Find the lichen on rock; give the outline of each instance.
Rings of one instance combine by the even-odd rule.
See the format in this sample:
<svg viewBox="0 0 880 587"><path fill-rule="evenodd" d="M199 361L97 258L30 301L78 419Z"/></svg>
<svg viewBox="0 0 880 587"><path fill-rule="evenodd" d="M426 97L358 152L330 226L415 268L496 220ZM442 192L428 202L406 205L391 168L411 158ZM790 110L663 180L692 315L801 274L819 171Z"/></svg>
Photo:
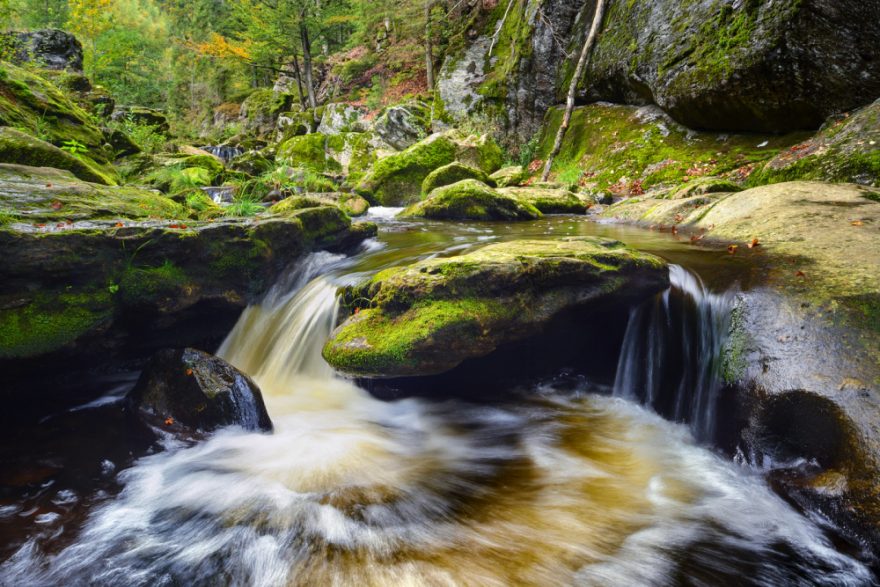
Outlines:
<svg viewBox="0 0 880 587"><path fill-rule="evenodd" d="M529 202L520 200L502 193L475 179L468 179L434 189L427 198L408 207L400 213L400 217L416 217L445 220L515 221L520 220L532 220L542 217L541 212Z"/></svg>

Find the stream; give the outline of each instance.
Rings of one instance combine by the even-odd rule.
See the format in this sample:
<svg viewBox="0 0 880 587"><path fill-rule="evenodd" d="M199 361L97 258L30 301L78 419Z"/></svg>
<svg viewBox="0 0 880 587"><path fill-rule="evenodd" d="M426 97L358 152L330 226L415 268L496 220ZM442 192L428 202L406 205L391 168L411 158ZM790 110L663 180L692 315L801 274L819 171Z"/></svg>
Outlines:
<svg viewBox="0 0 880 587"><path fill-rule="evenodd" d="M768 487L763 471L731 456L736 443L725 436L717 360L735 290L751 288L762 277L761 259L696 247L669 234L563 216L519 224L403 222L393 219L394 209L373 208L368 219L380 223L380 235L352 257L320 252L309 256L272 288L260 305L248 307L217 353L258 382L276 430L269 435L228 428L197 444L165 437L159 450L121 449L109 435L88 454L60 447L67 419L99 414L112 430L128 380L100 383L113 393L89 406L43 421L43 440L32 450L53 452L61 466L89 471L81 476L0 495L0 545L0 585L204 586L213 585L413 585L869 585L877 581L873 571L834 538L833 527L799 512ZM452 256L488 243L517 238L553 238L576 235L610 236L670 260L673 287L650 302L628 310L617 328L596 328L597 349L583 370L571 365L533 374L483 396L464 383L422 394L381 387L367 388L335 374L321 357L321 348L337 321L336 289L385 268L434 256Z"/></svg>

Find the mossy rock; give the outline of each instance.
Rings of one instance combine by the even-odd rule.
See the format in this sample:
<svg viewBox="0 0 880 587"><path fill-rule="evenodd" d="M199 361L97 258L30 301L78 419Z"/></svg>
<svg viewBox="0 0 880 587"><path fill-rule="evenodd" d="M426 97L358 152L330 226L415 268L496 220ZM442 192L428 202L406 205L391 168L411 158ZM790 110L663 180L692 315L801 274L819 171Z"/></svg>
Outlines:
<svg viewBox="0 0 880 587"><path fill-rule="evenodd" d="M71 100L58 87L31 71L6 63L0 62L0 126L4 125L19 129L59 147L66 141L74 140L86 146L90 150L90 155L101 163L107 162L100 153L105 139L100 128L92 122L90 115Z"/></svg>
<svg viewBox="0 0 880 587"><path fill-rule="evenodd" d="M724 178L710 177L704 177L689 181L680 187L671 189L665 197L669 199L680 199L717 193L732 193L744 190L740 185Z"/></svg>
<svg viewBox="0 0 880 587"><path fill-rule="evenodd" d="M462 137L458 132L454 131L450 134L455 140L457 147L456 160L469 166L478 168L489 174L493 173L502 167L504 160L504 154L501 148L493 138L487 134L479 136L471 135Z"/></svg>
<svg viewBox="0 0 880 587"><path fill-rule="evenodd" d="M328 137L318 133L313 133L308 135L293 137L279 145L276 154L276 161L281 162L297 167L305 167L320 172L331 170L341 171L342 167L336 160L328 156L327 149Z"/></svg>
<svg viewBox="0 0 880 587"><path fill-rule="evenodd" d="M466 179L473 179L478 181L491 187L495 187L495 182L489 178L487 174L481 170L458 162L454 162L447 165L440 167L429 174L422 183L422 193L425 197L436 188L453 184Z"/></svg>
<svg viewBox="0 0 880 587"><path fill-rule="evenodd" d="M540 241L521 240L491 245L458 257L427 260L405 267L386 270L358 285L344 288L340 293L349 318L335 331L323 349L324 358L334 367L350 375L373 377L425 376L445 372L467 359L485 356L502 344L520 340L538 332L547 321L568 308L586 305L623 291L637 298L649 296L669 285L666 264L658 258L629 249L615 241L584 237Z"/></svg>
<svg viewBox="0 0 880 587"><path fill-rule="evenodd" d="M215 157L210 155L192 155L185 158L181 161L181 165L186 168L199 168L207 170L212 180L222 175L225 171L225 165Z"/></svg>
<svg viewBox="0 0 880 587"><path fill-rule="evenodd" d="M403 151L378 160L372 168L357 185L356 191L374 203L386 206L396 206L414 202L420 198L422 181L433 171L456 160L458 147L449 137L442 134L435 134L415 144Z"/></svg>
<svg viewBox="0 0 880 587"><path fill-rule="evenodd" d="M136 106L120 106L112 114L111 119L116 121L123 120L128 120L140 125L152 127L158 133L166 135L170 132L170 125L167 116L159 110L147 107L134 105Z"/></svg>
<svg viewBox="0 0 880 587"><path fill-rule="evenodd" d="M317 131L318 132L327 135L335 135L343 133L359 133L367 130L367 125L364 117L366 113L362 108L343 103L331 103L325 105L323 111Z"/></svg>
<svg viewBox="0 0 880 587"><path fill-rule="evenodd" d="M319 207L327 205L326 203L317 198L305 196L292 196L286 198L271 206L268 211L273 214L285 215L302 209Z"/></svg>
<svg viewBox="0 0 880 587"><path fill-rule="evenodd" d="M290 94L275 91L271 89L257 89L241 104L240 119L246 131L260 135L267 135L275 130L278 118L282 113L290 110L294 97Z"/></svg>
<svg viewBox="0 0 880 587"><path fill-rule="evenodd" d="M498 188L499 193L510 197L518 201L529 204L544 214L585 214L590 204L574 193L564 189L553 189L529 187Z"/></svg>
<svg viewBox="0 0 880 587"><path fill-rule="evenodd" d="M84 154L71 154L51 144L9 127L0 127L0 162L36 167L48 167L69 171L81 179L88 181L105 185L116 185L114 171L99 165Z"/></svg>
<svg viewBox="0 0 880 587"><path fill-rule="evenodd" d="M748 181L751 186L798 180L809 180L856 183L869 186L880 187L880 99L872 104L845 117L834 117L813 137L780 153L750 177Z"/></svg>
<svg viewBox="0 0 880 587"><path fill-rule="evenodd" d="M234 171L242 172L252 176L258 176L270 171L273 167L273 162L262 153L254 152L250 152L242 155L230 162L230 168Z"/></svg>
<svg viewBox="0 0 880 587"><path fill-rule="evenodd" d="M445 220L512 221L537 219L542 216L541 212L531 204L501 193L474 179L466 179L451 185L441 187L432 191L428 198L410 206L400 213L400 217L415 217Z"/></svg>
<svg viewBox="0 0 880 587"><path fill-rule="evenodd" d="M310 110L303 110L283 112L279 115L276 125L276 137L278 142L283 142L293 137L300 136L316 132L318 125L316 121L314 111Z"/></svg>
<svg viewBox="0 0 880 587"><path fill-rule="evenodd" d="M795 133L787 135L733 135L696 132L680 126L656 107L640 107L603 104L594 104L575 108L559 154L553 165L553 180L577 180L587 188L611 192L617 196L635 196L654 189L676 187L699 176L730 177L735 182L747 177L757 166L803 140L807 133ZM538 158L545 160L551 149L564 113L564 108L553 108L548 113L538 149Z"/></svg>
<svg viewBox="0 0 880 587"><path fill-rule="evenodd" d="M529 177L528 171L521 166L509 166L498 170L489 176L495 182L498 187L514 187L519 186L525 182Z"/></svg>
<svg viewBox="0 0 880 587"><path fill-rule="evenodd" d="M377 118L373 126L374 132L387 144L396 150L402 150L416 143L430 134L431 122L431 106L421 101L413 101L402 104L391 106L383 110Z"/></svg>

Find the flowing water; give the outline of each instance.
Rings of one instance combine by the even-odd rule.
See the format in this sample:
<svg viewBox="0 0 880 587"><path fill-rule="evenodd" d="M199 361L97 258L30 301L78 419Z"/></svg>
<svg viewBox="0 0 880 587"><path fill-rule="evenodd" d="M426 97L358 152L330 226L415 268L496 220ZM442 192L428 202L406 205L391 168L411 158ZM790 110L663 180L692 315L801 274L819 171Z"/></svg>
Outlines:
<svg viewBox="0 0 880 587"><path fill-rule="evenodd" d="M723 254L700 253L659 235L555 218L525 226L403 224L386 216L381 238L355 258L316 253L272 289L261 304L247 309L218 352L258 381L276 429L269 435L229 428L194 446L168 439L162 452L143 457L117 476L122 491L92 508L78 533L62 545L30 538L0 568L0 585L475 585L869 585L875 579L867 567L835 548L822 529L771 492L759 472L738 465L694 439L710 436L717 388L715 360L730 297L713 293L692 274L675 266L670 291L631 312L616 377L603 388L583 378L549 377L511 389L505 402L482 402L440 398L381 401L332 371L319 354L337 316L336 288L384 267L434 255L452 255L484 243L523 235L539 237L581 233L614 235L693 267L722 263ZM747 282L749 270L727 260L726 282ZM641 403L683 423L669 422ZM645 370L661 372L652 380Z"/></svg>

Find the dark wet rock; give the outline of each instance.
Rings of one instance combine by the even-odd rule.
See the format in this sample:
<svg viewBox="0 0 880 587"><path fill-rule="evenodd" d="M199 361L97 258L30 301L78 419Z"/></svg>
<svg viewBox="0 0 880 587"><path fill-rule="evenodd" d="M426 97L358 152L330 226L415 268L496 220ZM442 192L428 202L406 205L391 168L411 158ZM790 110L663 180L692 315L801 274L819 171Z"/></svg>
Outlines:
<svg viewBox="0 0 880 587"><path fill-rule="evenodd" d="M195 430L208 432L227 426L239 426L247 430L272 431L272 424L264 404L260 390L255 382L231 365L219 358L192 348L160 351L150 359L130 396L134 408L145 414L153 423L174 429L179 425Z"/></svg>
<svg viewBox="0 0 880 587"><path fill-rule="evenodd" d="M371 377L398 377L431 375L446 372L469 358L483 357L505 343L520 340L540 331L548 321L567 308L581 307L612 296L641 300L669 286L666 264L654 256L636 252L615 241L592 238L567 238L554 241L515 241L491 245L458 257L428 260L382 272L364 283L342 289L343 305L348 316L324 347L323 356L333 367L351 375Z"/></svg>
<svg viewBox="0 0 880 587"><path fill-rule="evenodd" d="M105 135L107 142L111 147L117 157L124 157L140 153L141 149L127 134L117 129L105 129Z"/></svg>
<svg viewBox="0 0 880 587"><path fill-rule="evenodd" d="M3 33L0 37L5 44L11 45L11 61L20 64L26 63L33 66L54 70L71 70L81 72L83 68L83 51L82 46L75 36L62 30L52 29L44 29L35 31Z"/></svg>
<svg viewBox="0 0 880 587"><path fill-rule="evenodd" d="M446 220L516 221L521 220L534 220L541 217L541 212L531 204L502 193L475 179L468 179L434 189L427 198L408 207L400 213L400 217L410 217Z"/></svg>

